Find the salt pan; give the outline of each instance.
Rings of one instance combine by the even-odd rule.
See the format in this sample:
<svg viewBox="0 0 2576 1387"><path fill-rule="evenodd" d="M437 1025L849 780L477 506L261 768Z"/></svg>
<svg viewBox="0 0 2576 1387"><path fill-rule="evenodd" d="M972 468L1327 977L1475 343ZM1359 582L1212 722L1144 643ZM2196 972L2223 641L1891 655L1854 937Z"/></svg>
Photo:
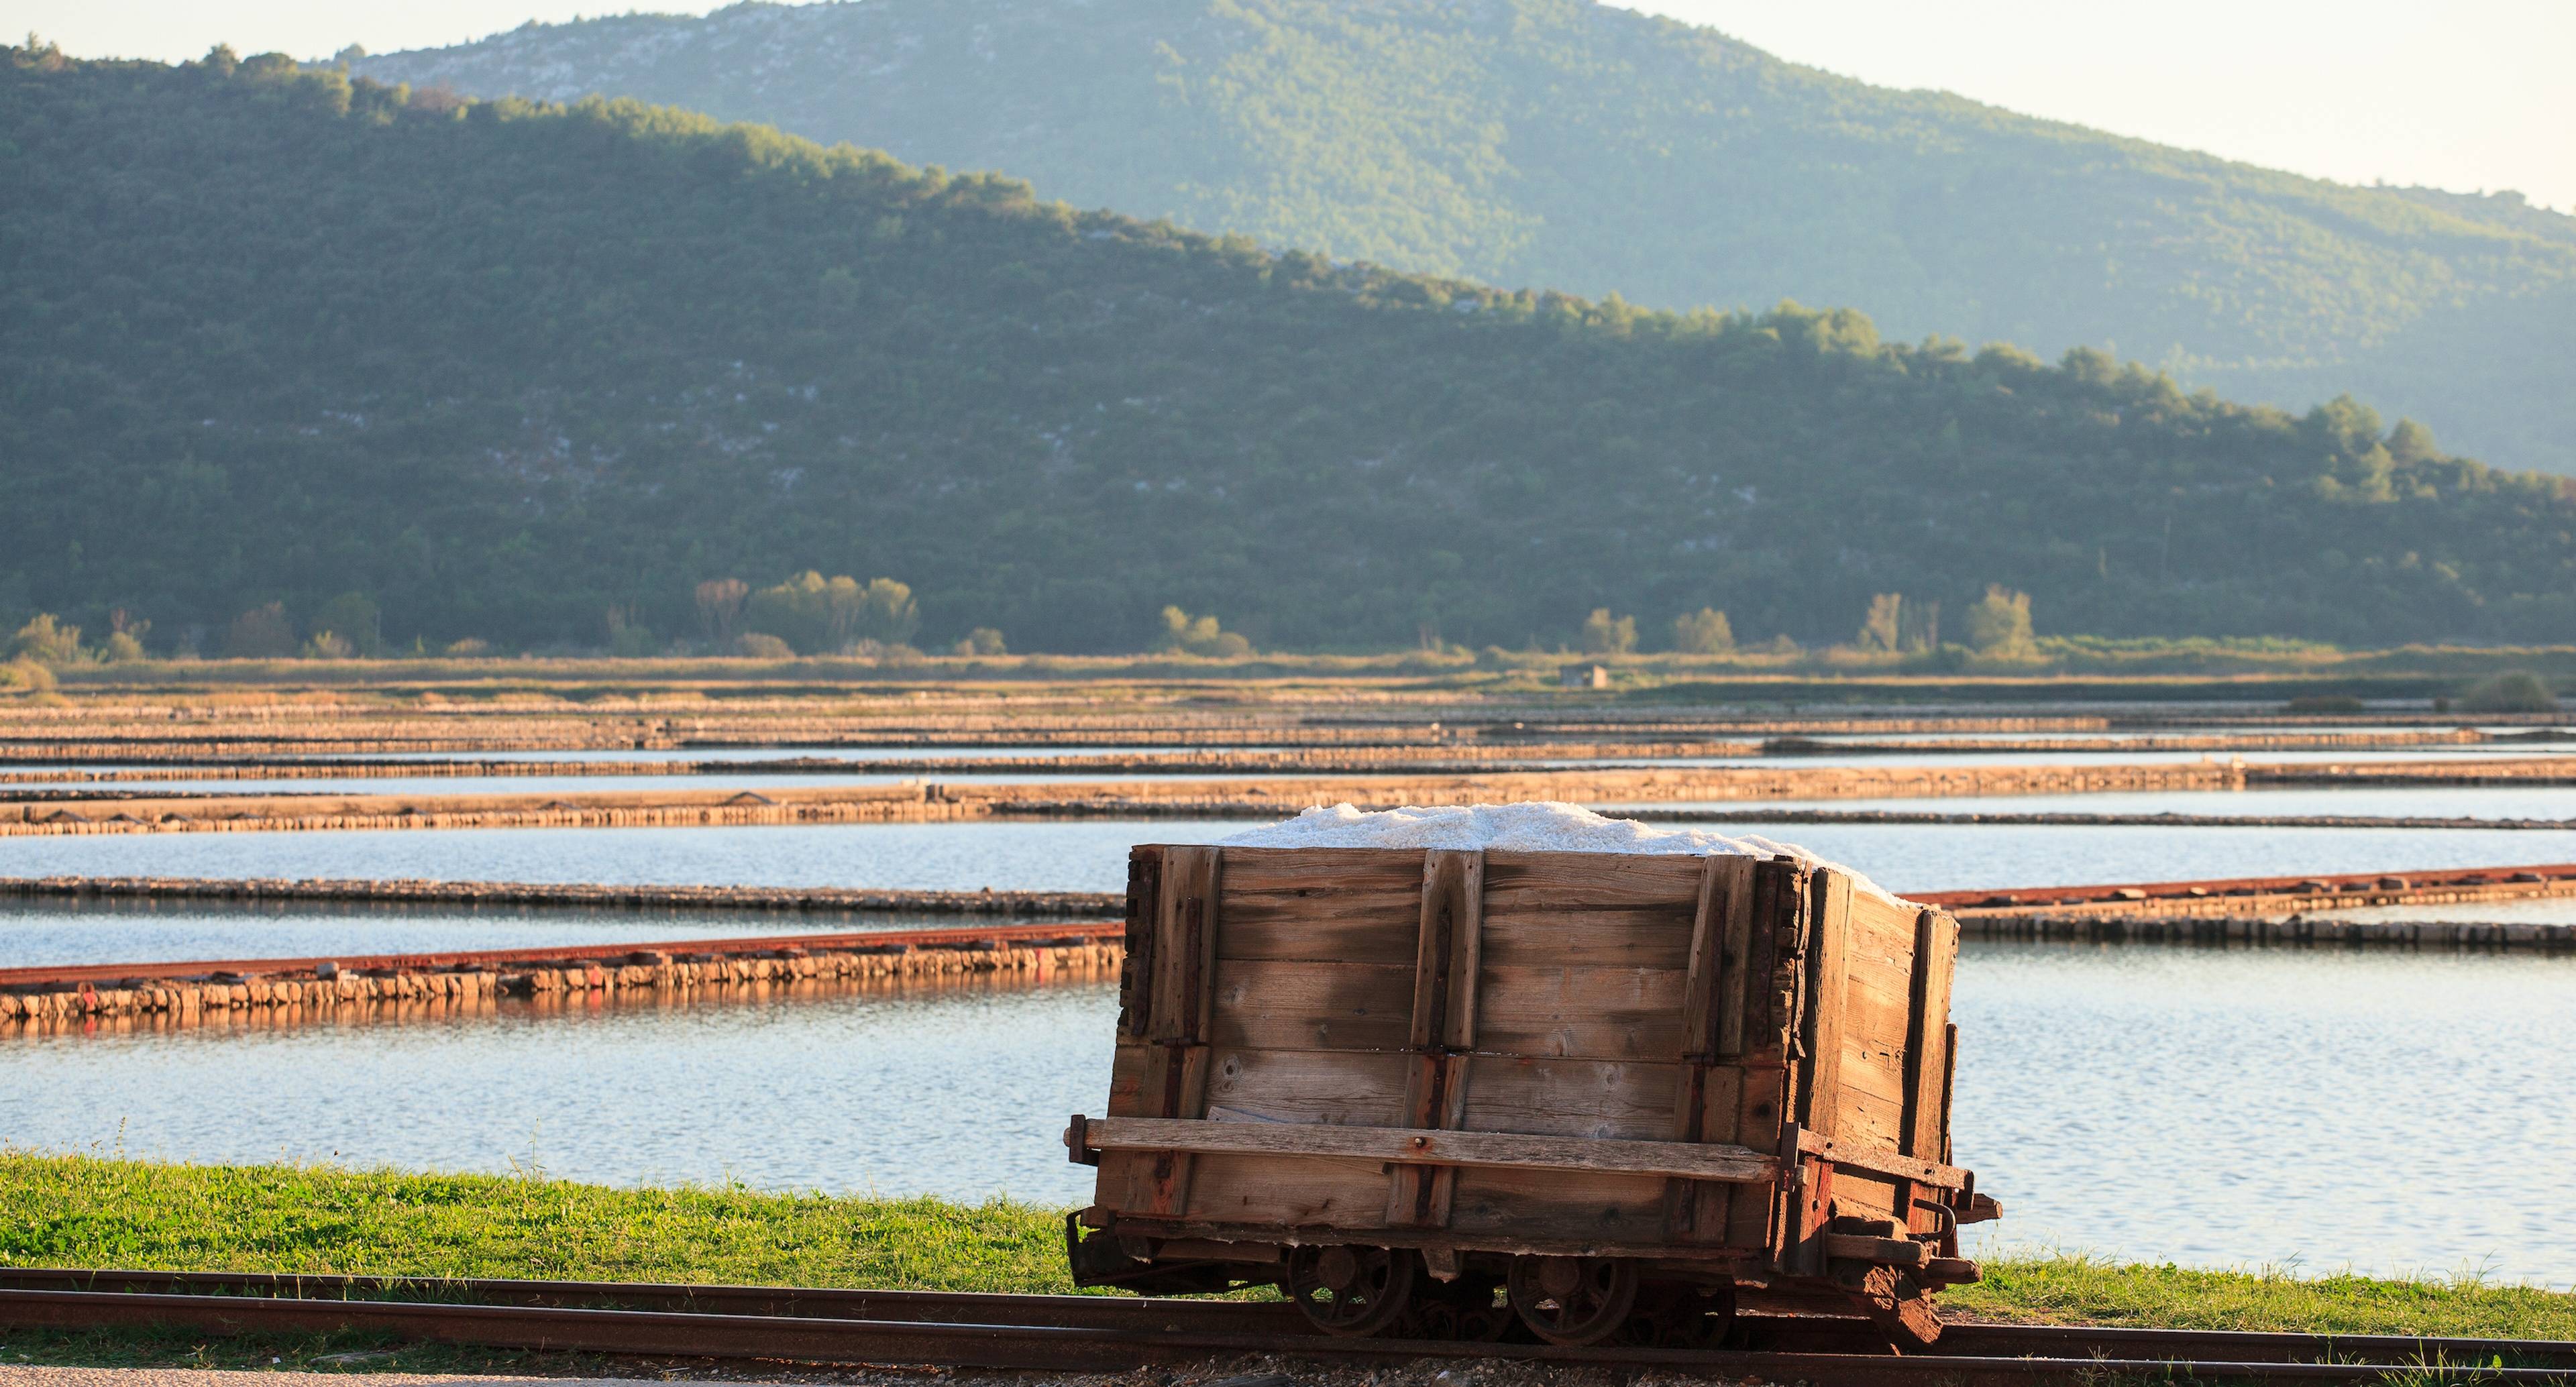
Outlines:
<svg viewBox="0 0 2576 1387"><path fill-rule="evenodd" d="M1322 847L1586 852L1661 855L1785 855L1847 875L1856 888L1892 901L1897 898L1861 875L1799 847L1755 835L1732 837L1694 828L1659 829L1635 821L1610 818L1570 803L1543 802L1362 811L1349 803L1308 809L1292 819L1220 840L1223 846L1286 848Z"/></svg>

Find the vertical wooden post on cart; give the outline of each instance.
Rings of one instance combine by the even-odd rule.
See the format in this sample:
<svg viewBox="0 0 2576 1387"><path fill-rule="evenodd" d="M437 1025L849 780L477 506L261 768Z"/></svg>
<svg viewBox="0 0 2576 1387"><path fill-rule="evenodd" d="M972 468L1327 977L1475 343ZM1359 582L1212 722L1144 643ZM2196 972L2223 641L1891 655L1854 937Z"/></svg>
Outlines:
<svg viewBox="0 0 2576 1387"><path fill-rule="evenodd" d="M1222 850L1203 846L1171 846L1148 858L1142 849L1132 860L1127 962L1122 974L1121 1062L1134 1074L1134 1096L1122 1105L1113 1086L1113 1115L1164 1118L1199 1118L1205 1113ZM1182 1151L1104 1153L1102 1189L1117 1189L1119 1211L1176 1218L1186 1211L1193 1158Z"/></svg>
<svg viewBox="0 0 2576 1387"><path fill-rule="evenodd" d="M1483 914L1484 856L1482 851L1431 849L1425 852L1404 1106L1406 1126L1427 1129L1456 1129L1463 1119L1475 1032ZM1449 1226L1458 1170L1450 1166L1395 1165L1390 1172L1386 1219L1390 1226L1435 1229Z"/></svg>
<svg viewBox="0 0 2576 1387"><path fill-rule="evenodd" d="M1900 1153L1943 1164L1948 1163L1946 1103L1953 1031L1947 1022L1958 946L1958 927L1952 916L1928 908L1917 915L1903 1078L1904 1104L1898 1135ZM1934 1232L1940 1227L1938 1213L1930 1207L1918 1207L1918 1191L1910 1180L1898 1183L1896 1211L1911 1232Z"/></svg>
<svg viewBox="0 0 2576 1387"><path fill-rule="evenodd" d="M1705 858L1693 923L1684 983L1682 1045L1672 1135L1676 1142L1738 1143L1745 1087L1743 1069L1749 957L1754 929L1756 859L1746 855L1720 855ZM1666 1184L1665 1235L1677 1241L1721 1245L1729 1240L1734 1184L1673 1178Z"/></svg>
<svg viewBox="0 0 2576 1387"><path fill-rule="evenodd" d="M1841 1080L1845 1044L1850 940L1851 879L1844 873L1822 870L1815 872L1807 903L1810 914L1807 957L1807 995L1802 1033L1804 1060L1796 1117L1800 1129L1829 1141L1837 1135L1843 1102ZM1782 1157L1801 1166L1796 1209L1782 1246L1784 1269L1804 1275L1822 1275L1826 1270L1821 1234L1830 1218L1833 1198L1833 1164L1788 1149L1784 1141Z"/></svg>
<svg viewBox="0 0 2576 1387"><path fill-rule="evenodd" d="M1742 1094L1734 1128L1738 1144L1764 1151L1775 1150L1794 1115L1792 1052L1804 994L1802 966L1808 925L1805 901L1810 882L1805 865L1785 856L1755 863L1750 927L1741 996L1743 1048L1736 1064ZM1784 1179L1766 1190L1747 1189L1731 1194L1725 1244L1742 1249L1772 1251L1784 1246L1794 1212L1786 1198L1794 1182Z"/></svg>

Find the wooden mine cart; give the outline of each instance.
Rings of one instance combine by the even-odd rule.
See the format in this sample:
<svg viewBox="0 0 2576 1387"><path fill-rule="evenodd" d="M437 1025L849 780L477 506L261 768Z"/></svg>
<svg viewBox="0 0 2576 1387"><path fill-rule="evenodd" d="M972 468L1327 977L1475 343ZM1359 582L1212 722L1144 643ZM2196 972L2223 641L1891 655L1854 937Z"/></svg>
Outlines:
<svg viewBox="0 0 2576 1387"><path fill-rule="evenodd" d="M1546 1341L1705 1344L1724 1334L1740 1298L1777 1311L1867 1316L1895 1337L1928 1344L1940 1331L1930 1293L1979 1274L1957 1249L1957 1225L1995 1213L1949 1156L1950 994L1958 931L1949 915L1854 891L1849 877L1784 859L1538 852L1141 846L1132 850L1121 1011L1106 1118L1075 1117L1066 1138L1074 1160L1098 1166L1095 1203L1067 1220L1075 1280L1162 1294L1277 1283L1324 1331L1497 1338L1520 1325Z"/></svg>

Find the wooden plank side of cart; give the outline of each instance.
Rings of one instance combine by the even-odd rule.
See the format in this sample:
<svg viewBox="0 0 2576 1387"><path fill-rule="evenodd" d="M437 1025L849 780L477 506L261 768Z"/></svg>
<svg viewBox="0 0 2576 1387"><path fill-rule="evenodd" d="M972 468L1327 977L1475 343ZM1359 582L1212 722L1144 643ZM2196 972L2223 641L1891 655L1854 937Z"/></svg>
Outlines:
<svg viewBox="0 0 2576 1387"><path fill-rule="evenodd" d="M1938 1203L1963 1177L1945 1167L1949 970L1957 935L1948 917L1853 890L1849 877L1780 860L1570 853L1143 847L1131 872L1130 956L1107 1121L1076 1138L1099 1151L1098 1211L1124 1224L1275 1231L1283 1242L1367 1233L1412 1246L1646 1248L1822 1275L1828 1218L1891 1219L1918 1233L1938 1230Z"/></svg>

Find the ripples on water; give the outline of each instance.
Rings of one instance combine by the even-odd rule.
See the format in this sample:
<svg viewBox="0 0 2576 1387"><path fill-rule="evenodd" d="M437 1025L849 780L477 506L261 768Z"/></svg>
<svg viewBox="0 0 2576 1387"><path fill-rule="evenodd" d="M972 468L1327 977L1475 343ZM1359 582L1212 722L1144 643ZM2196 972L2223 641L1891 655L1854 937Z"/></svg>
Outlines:
<svg viewBox="0 0 2576 1387"><path fill-rule="evenodd" d="M261 833L188 833L0 838L0 877L58 874L332 878L413 877L449 880L1121 891L1128 845L1140 842L1205 843L1253 826L1245 821L1171 820L657 828L456 829ZM1707 826L1731 835L1759 834L1807 846L1898 890L1927 891L2266 875L2413 870L2576 861L2576 830L2271 829L2243 827L1765 824L1731 822Z"/></svg>
<svg viewBox="0 0 2576 1387"><path fill-rule="evenodd" d="M2503 1278L2564 1286L2576 1281L2576 1212L2538 1172L2576 1170L2576 959L2512 955L1972 944L1961 961L1953 1014L1962 1034L1954 1117L1956 1154L2005 1205L2007 1220L1982 1234L1990 1244L2082 1247L2117 1258L2213 1265L2293 1264L2304 1272L2446 1273L2484 1266Z"/></svg>
<svg viewBox="0 0 2576 1387"><path fill-rule="evenodd" d="M2534 1172L2575 1169L2576 960L2507 955L1970 944L1957 977L1956 1154L2005 1205L2006 1221L1977 1231L1983 1248L2055 1247L2190 1264L2409 1273L2482 1266L2499 1278L2567 1286L2576 1276L2576 1211ZM635 1002L547 1017L522 1008L401 1026L263 1025L130 1035L18 1037L0 1071L0 1142L203 1161L334 1160L354 1165L499 1171L535 1167L566 1178L624 1184L740 1180L762 1187L980 1198L1002 1192L1054 1206L1086 1201L1091 1171L1065 1163L1058 1138L1067 1113L1103 1107L1115 989L1104 984L838 995L799 1001Z"/></svg>
<svg viewBox="0 0 2576 1387"><path fill-rule="evenodd" d="M205 1162L321 1161L440 1170L538 1170L571 1180L620 1184L742 1181L756 1186L895 1195L929 1192L973 1200L1004 1192L1061 1204L1083 1196L1059 1139L1067 1115L1104 1094L1117 1004L1112 983L1043 988L976 987L891 996L854 989L812 999L660 1005L636 1001L568 1014L506 1006L491 1014L401 1024L202 1027L155 1034L26 1036L8 1040L0 1076L0 1143Z"/></svg>

